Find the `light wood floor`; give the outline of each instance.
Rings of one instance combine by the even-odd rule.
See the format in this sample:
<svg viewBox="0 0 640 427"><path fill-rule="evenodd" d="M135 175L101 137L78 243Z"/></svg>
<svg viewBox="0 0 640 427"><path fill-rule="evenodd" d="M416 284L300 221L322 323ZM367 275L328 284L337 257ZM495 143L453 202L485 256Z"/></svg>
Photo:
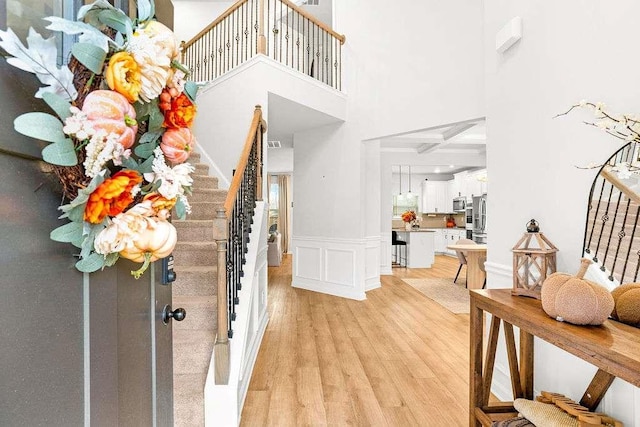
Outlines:
<svg viewBox="0 0 640 427"><path fill-rule="evenodd" d="M382 276L382 288L367 292L367 301L355 301L297 289L291 287L291 259L289 255L281 267L269 269L269 309L270 319L253 374L242 415L242 426L301 426L316 425L339 426L463 426L468 425L468 400L469 314L455 315L402 282L399 278L454 277L458 266L457 259L438 255L432 269L415 269L393 268L393 276Z"/></svg>

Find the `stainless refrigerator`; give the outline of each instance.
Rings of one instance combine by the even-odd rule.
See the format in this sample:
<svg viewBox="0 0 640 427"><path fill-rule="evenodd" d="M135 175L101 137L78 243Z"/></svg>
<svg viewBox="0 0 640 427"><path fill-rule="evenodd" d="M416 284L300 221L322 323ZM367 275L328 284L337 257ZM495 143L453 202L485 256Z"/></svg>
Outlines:
<svg viewBox="0 0 640 427"><path fill-rule="evenodd" d="M476 243L486 243L487 236L486 227L486 218L487 194L483 194L482 196L474 196L472 200L473 231L472 238Z"/></svg>

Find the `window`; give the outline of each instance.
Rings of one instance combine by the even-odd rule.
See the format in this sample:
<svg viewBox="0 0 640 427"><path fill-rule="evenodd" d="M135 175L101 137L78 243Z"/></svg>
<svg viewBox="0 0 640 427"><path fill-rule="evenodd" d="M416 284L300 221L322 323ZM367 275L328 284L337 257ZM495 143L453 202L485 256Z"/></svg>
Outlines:
<svg viewBox="0 0 640 427"><path fill-rule="evenodd" d="M400 217L405 211L412 210L418 214L418 197L415 195L408 197L405 195L393 195L393 217Z"/></svg>
<svg viewBox="0 0 640 427"><path fill-rule="evenodd" d="M269 229L274 225L277 227L279 215L279 186L278 179L277 175L269 175L269 217L268 221Z"/></svg>

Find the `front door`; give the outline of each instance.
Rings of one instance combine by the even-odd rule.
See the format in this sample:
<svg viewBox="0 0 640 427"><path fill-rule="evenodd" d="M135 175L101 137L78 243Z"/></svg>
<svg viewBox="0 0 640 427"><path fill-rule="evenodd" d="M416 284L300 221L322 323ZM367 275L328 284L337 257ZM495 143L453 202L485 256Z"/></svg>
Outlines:
<svg viewBox="0 0 640 427"><path fill-rule="evenodd" d="M160 262L151 268L137 281L129 273L135 265L125 260L119 261L117 266L94 274L81 274L74 267L77 249L70 245L49 240L49 232L61 224L57 208L62 202L57 181L40 158L40 147L37 142L13 132L13 118L26 111L44 111L46 107L32 97L39 86L34 76L9 66L4 59L0 59L0 206L0 362L0 425L99 426L172 426L172 376L171 325L162 322L162 310L171 300L171 289L160 282ZM62 2L37 0L19 1L0 0L0 28L13 27L24 42L27 27L47 25L38 18L56 13L55 7Z"/></svg>

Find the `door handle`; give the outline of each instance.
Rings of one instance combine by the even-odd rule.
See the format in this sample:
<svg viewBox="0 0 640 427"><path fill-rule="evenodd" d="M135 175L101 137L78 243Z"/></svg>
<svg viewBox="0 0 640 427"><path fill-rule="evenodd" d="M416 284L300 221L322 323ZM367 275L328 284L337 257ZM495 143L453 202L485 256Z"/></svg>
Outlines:
<svg viewBox="0 0 640 427"><path fill-rule="evenodd" d="M186 310L182 308L177 308L173 312L171 306L168 304L164 306L162 314L162 320L164 324L168 324L168 322L172 319L177 321L181 321L185 319L186 315Z"/></svg>

